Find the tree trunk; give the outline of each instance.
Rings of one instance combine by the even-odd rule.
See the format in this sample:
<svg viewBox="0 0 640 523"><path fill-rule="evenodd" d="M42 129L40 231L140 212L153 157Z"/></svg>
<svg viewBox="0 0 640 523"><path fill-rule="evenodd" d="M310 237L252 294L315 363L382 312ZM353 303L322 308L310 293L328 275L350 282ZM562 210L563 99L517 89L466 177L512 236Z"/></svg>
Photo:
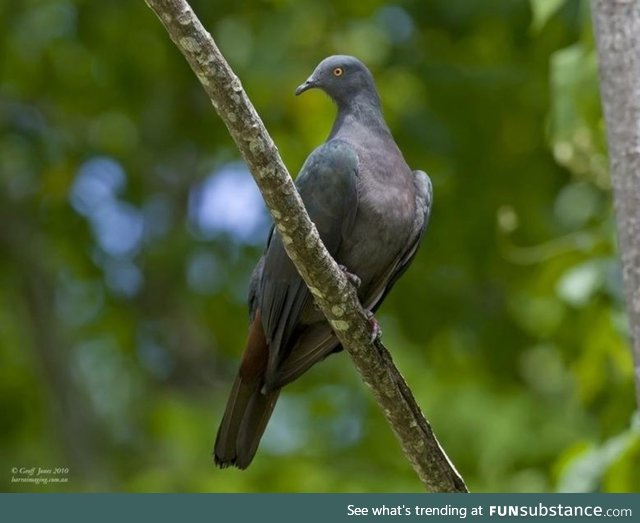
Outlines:
<svg viewBox="0 0 640 523"><path fill-rule="evenodd" d="M601 94L607 130L611 173L614 192L614 202L617 218L617 230L628 309L631 340L633 347L637 402L640 407L640 0L592 0L592 7L599 60Z"/></svg>

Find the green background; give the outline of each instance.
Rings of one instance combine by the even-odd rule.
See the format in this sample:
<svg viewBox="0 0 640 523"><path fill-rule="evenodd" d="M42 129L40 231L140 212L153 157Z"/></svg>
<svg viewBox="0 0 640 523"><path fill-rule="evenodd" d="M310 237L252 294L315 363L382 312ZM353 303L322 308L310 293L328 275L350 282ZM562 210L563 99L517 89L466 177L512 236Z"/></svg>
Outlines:
<svg viewBox="0 0 640 523"><path fill-rule="evenodd" d="M246 472L214 469L210 457L212 444L245 339L247 322L245 299L248 278L266 236L268 218L237 151L192 72L144 2L42 0L0 1L0 484L5 491L245 492L420 492L422 487L346 354L332 356L284 391L255 461ZM634 418L634 390L597 78L597 65L587 2L579 0L440 0L335 2L271 0L199 2L192 5L242 81L292 173L327 135L336 110L326 96L316 91L297 98L292 93L324 56L337 53L357 55L372 68L388 122L409 164L430 173L436 194L431 223L418 257L378 313L384 339L442 443L473 492L583 491L626 492L640 490L640 428ZM68 484L40 486L12 482L12 467L69 467Z"/></svg>

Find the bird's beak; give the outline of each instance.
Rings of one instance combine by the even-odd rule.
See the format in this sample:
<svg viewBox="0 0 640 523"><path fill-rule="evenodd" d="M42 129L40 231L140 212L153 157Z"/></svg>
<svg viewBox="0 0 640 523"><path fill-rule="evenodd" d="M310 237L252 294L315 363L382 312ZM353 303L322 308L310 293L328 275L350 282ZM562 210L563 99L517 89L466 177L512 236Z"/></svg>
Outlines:
<svg viewBox="0 0 640 523"><path fill-rule="evenodd" d="M313 77L311 76L303 83L297 87L295 91L295 95L297 96L306 91L315 87L317 87L317 83Z"/></svg>

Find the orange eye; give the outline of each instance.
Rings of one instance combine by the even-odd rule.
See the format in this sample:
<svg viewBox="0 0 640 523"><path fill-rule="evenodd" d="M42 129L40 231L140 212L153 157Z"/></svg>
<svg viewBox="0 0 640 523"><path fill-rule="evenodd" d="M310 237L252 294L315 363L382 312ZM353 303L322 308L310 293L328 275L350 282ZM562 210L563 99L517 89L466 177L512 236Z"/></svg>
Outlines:
<svg viewBox="0 0 640 523"><path fill-rule="evenodd" d="M333 73L334 76L338 77L342 76L344 72L343 68L339 67L335 67L337 68L334 68Z"/></svg>

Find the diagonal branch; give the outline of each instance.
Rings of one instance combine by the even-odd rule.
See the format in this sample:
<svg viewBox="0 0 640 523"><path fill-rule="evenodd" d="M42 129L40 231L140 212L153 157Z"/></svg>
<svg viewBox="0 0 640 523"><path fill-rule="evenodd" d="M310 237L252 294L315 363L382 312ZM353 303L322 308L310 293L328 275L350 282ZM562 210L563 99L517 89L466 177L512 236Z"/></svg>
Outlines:
<svg viewBox="0 0 640 523"><path fill-rule="evenodd" d="M172 39L189 63L226 126L249 167L269 209L289 255L342 344L352 358L362 378L370 388L399 440L406 455L427 489L436 492L468 492L464 482L442 449L403 378L395 366L387 349L379 342L372 343L369 324L354 289L322 243L314 224L310 221L299 195L274 143L242 87L240 81L231 69L214 42L185 0L145 0L161 21Z"/></svg>

